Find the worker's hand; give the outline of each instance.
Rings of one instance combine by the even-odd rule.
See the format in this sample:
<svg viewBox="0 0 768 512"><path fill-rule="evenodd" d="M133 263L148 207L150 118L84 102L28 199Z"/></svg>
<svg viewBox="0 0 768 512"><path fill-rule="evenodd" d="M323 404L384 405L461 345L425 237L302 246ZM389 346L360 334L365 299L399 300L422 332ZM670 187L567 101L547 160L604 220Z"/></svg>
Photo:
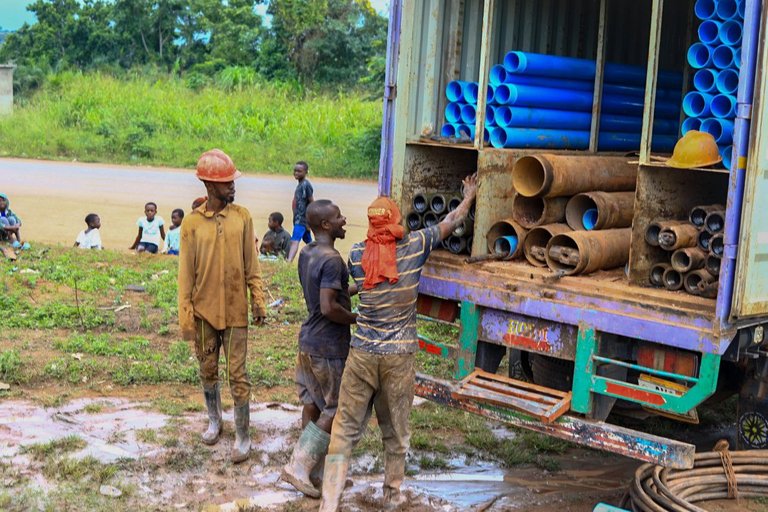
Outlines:
<svg viewBox="0 0 768 512"><path fill-rule="evenodd" d="M465 178L462 182L462 189L464 197L472 200L475 198L477 190L477 172Z"/></svg>

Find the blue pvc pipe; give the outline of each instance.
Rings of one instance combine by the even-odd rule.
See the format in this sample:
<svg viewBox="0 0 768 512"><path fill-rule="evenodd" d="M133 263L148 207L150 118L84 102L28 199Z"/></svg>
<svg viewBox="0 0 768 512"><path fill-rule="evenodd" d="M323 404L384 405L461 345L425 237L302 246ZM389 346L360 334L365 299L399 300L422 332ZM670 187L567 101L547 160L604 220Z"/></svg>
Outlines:
<svg viewBox="0 0 768 512"><path fill-rule="evenodd" d="M512 255L516 251L518 244L518 238L513 235L508 236L504 236L497 238L494 242L494 252L497 254L503 254Z"/></svg>
<svg viewBox="0 0 768 512"><path fill-rule="evenodd" d="M713 18L716 14L716 8L714 0L697 0L695 4L694 11L697 18L701 20L707 20Z"/></svg>
<svg viewBox="0 0 768 512"><path fill-rule="evenodd" d="M701 93L697 91L692 91L687 94L683 100L683 111L687 117L706 117L710 115L710 107L713 97L712 95L705 93Z"/></svg>
<svg viewBox="0 0 768 512"><path fill-rule="evenodd" d="M491 85L498 85L507 82L507 73L503 65L498 64L491 67L489 74L489 81Z"/></svg>
<svg viewBox="0 0 768 512"><path fill-rule="evenodd" d="M734 95L718 94L713 97L710 104L711 113L716 117L721 118L731 118L735 117L735 112L737 101Z"/></svg>
<svg viewBox="0 0 768 512"><path fill-rule="evenodd" d="M733 121L719 118L709 118L702 121L701 127L701 131L711 134L718 145L730 145L733 140Z"/></svg>
<svg viewBox="0 0 768 512"><path fill-rule="evenodd" d="M579 90L593 92L594 88L594 82L585 80L570 80L539 76L515 74L507 74L507 84L537 86L560 89ZM603 84L603 95L609 95L616 94L641 98L645 98L645 91L644 87L637 87L613 84ZM679 102L680 96L680 89L657 89L657 99L661 98Z"/></svg>
<svg viewBox="0 0 768 512"><path fill-rule="evenodd" d="M720 32L723 22L710 19L702 22L698 29L698 34L700 42L708 45L719 44L720 40Z"/></svg>
<svg viewBox="0 0 768 512"><path fill-rule="evenodd" d="M736 0L717 0L716 5L716 14L720 19L725 20L737 19L739 14L738 6Z"/></svg>
<svg viewBox="0 0 768 512"><path fill-rule="evenodd" d="M513 118L513 114L512 107L506 106L498 106L495 111L495 121L497 126L504 127L510 126ZM532 111L535 109L527 109ZM518 107L522 109L524 107Z"/></svg>
<svg viewBox="0 0 768 512"><path fill-rule="evenodd" d="M542 76L583 80L594 80L596 71L596 63L592 60L516 51L510 51L505 55L503 64L508 73ZM643 67L612 63L606 63L604 69L604 82L613 84L645 86L645 79L646 71ZM660 88L678 88L682 86L682 75L674 72L659 71L657 81Z"/></svg>
<svg viewBox="0 0 768 512"><path fill-rule="evenodd" d="M731 67L735 67L736 50L732 47L727 45L718 45L711 54L711 63L719 69L725 69Z"/></svg>
<svg viewBox="0 0 768 512"><path fill-rule="evenodd" d="M721 43L731 46L735 46L741 43L743 30L743 26L740 21L730 20L721 24L719 31L718 38Z"/></svg>
<svg viewBox="0 0 768 512"><path fill-rule="evenodd" d="M695 74L693 81L695 89L700 92L709 93L716 91L716 81L719 75L719 71L708 68L698 70Z"/></svg>
<svg viewBox="0 0 768 512"><path fill-rule="evenodd" d="M488 128L484 128L483 139L486 143L490 142L490 132Z"/></svg>
<svg viewBox="0 0 768 512"><path fill-rule="evenodd" d="M744 0L740 0L737 5L738 17L739 19L744 20L746 7L746 1Z"/></svg>
<svg viewBox="0 0 768 512"><path fill-rule="evenodd" d="M486 108L485 126L497 126L496 119L496 111L497 107L491 105L487 105Z"/></svg>
<svg viewBox="0 0 768 512"><path fill-rule="evenodd" d="M474 124L476 121L476 106L468 104L464 104L461 108L461 122L465 124Z"/></svg>
<svg viewBox="0 0 768 512"><path fill-rule="evenodd" d="M738 89L739 76L737 71L732 69L725 69L720 71L716 79L715 84L717 91L723 94L735 94Z"/></svg>
<svg viewBox="0 0 768 512"><path fill-rule="evenodd" d="M589 131L583 130L539 129L509 128L496 127L490 130L490 144L497 148L579 149L587 149L589 144ZM640 143L640 133L631 133L603 132L598 135L598 149L604 151L626 151L639 149ZM670 152L677 140L677 136L657 135L652 138L654 150Z"/></svg>
<svg viewBox="0 0 768 512"><path fill-rule="evenodd" d="M701 127L702 121L700 118L692 117L688 117L683 121L681 129L681 135L684 135L690 131L694 130L699 131Z"/></svg>
<svg viewBox="0 0 768 512"><path fill-rule="evenodd" d="M459 124L456 129L456 137L464 137L469 139L474 140L475 132L475 125Z"/></svg>
<svg viewBox="0 0 768 512"><path fill-rule="evenodd" d="M445 93L447 98L449 102L462 102L464 97L464 86L470 82L455 80L447 84Z"/></svg>
<svg viewBox="0 0 768 512"><path fill-rule="evenodd" d="M708 67L712 62L712 47L702 43L695 43L689 47L687 54L687 58L689 65L695 69L700 69Z"/></svg>
<svg viewBox="0 0 768 512"><path fill-rule="evenodd" d="M733 145L728 145L720 148L719 152L722 159L723 166L727 169L731 168L733 149Z"/></svg>
<svg viewBox="0 0 768 512"><path fill-rule="evenodd" d="M451 123L447 123L442 126L441 133L441 137L452 138L457 137L456 125Z"/></svg>
<svg viewBox="0 0 768 512"><path fill-rule="evenodd" d="M741 48L737 48L735 53L734 62L734 66L735 68L740 70L741 68L742 52Z"/></svg>
<svg viewBox="0 0 768 512"><path fill-rule="evenodd" d="M447 123L456 123L460 122L461 118L461 109L463 105L462 103L451 102L447 104L445 111L445 116Z"/></svg>
<svg viewBox="0 0 768 512"><path fill-rule="evenodd" d="M463 87L463 98L466 103L476 105L478 100L479 88L478 84L475 82L467 82Z"/></svg>
<svg viewBox="0 0 768 512"><path fill-rule="evenodd" d="M493 103L496 87L495 85L490 85L490 84L487 86L486 103L489 104Z"/></svg>
<svg viewBox="0 0 768 512"><path fill-rule="evenodd" d="M598 219L598 210L593 208L586 210L583 215L582 220L582 224L584 228L588 231L594 229Z"/></svg>

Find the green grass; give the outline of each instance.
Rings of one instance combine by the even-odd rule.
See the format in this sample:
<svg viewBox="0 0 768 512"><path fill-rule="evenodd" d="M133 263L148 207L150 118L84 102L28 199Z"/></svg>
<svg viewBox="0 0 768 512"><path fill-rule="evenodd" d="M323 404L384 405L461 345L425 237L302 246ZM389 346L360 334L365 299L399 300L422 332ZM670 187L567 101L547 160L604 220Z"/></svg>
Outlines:
<svg viewBox="0 0 768 512"><path fill-rule="evenodd" d="M218 147L229 153L242 171L290 174L294 162L301 159L310 162L310 176L375 178L379 154L381 103L360 93L334 95L301 93L280 84L258 83L236 91L227 91L211 86L194 91L181 79L170 77L148 79L137 72L120 79L105 74L65 72L49 77L45 85L31 98L18 101L12 116L0 119L0 155L10 156L193 167L202 151Z"/></svg>
<svg viewBox="0 0 768 512"><path fill-rule="evenodd" d="M26 380L22 367L23 365L19 350L10 349L12 350L4 350L0 352L0 381L8 383L20 383Z"/></svg>
<svg viewBox="0 0 768 512"><path fill-rule="evenodd" d="M56 439L46 443L28 445L22 449L22 453L30 454L34 460L41 461L66 453L80 450L86 447L87 443L82 439L74 434L60 439Z"/></svg>

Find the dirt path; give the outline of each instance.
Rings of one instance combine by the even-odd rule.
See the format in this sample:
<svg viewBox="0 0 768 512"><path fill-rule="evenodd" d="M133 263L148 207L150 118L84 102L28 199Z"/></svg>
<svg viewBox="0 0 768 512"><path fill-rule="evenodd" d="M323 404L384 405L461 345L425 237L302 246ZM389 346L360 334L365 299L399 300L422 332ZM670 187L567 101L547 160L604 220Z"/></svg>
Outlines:
<svg viewBox="0 0 768 512"><path fill-rule="evenodd" d="M80 230L84 229L84 217L91 212L99 214L102 222L101 236L105 246L111 248L126 248L132 243L137 231L136 221L143 213L143 204L148 201L157 202L161 216L170 224L171 210L178 208L188 211L193 199L204 194L204 189L191 170L12 159L0 159L0 191L9 195L14 210L23 218L23 238L45 243L71 245ZM267 229L267 216L274 211L281 211L286 219L285 228L291 230L291 203L296 182L291 176L248 175L238 180L236 202L248 208L253 216L259 238ZM348 219L346 239L339 242L337 247L344 255L351 245L365 237L365 207L376 197L376 183L313 178L310 174L315 190L315 198L328 198L337 203Z"/></svg>

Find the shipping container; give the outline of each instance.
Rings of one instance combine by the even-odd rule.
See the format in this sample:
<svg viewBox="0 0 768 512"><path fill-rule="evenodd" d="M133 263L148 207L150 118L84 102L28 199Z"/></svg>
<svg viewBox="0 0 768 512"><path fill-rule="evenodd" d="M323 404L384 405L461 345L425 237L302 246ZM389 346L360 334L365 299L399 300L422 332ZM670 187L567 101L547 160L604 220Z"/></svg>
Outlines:
<svg viewBox="0 0 768 512"><path fill-rule="evenodd" d="M444 250L433 251L421 278L419 313L461 326L457 342L421 339L422 350L457 361L453 383L419 374L416 392L435 401L586 445L673 467L689 467L693 460L693 445L614 425L609 415L617 403L685 421L696 421L696 410L714 398L740 393L738 425L741 446L759 448L768 447L768 372L764 332L768 319L768 208L760 208L759 199L768 197L768 73L768 53L765 38L766 13L760 0L392 0L391 5L378 191L394 198L405 215L413 210L414 199L458 194L462 177L477 172L479 185L467 255ZM524 162L540 163L542 154L610 161L601 168L617 169L629 163L636 172L627 263L579 276L534 265L522 257L501 261L482 258L497 251L488 234L499 221L513 217L516 198L522 195L513 185L513 169ZM455 80L477 83L477 91L487 91L493 66L502 64L510 50L594 61L587 139L579 149L493 147L484 135L489 94L476 93L475 120L468 113L465 132L443 132L449 100L445 89ZM703 37L702 11L711 7L719 28L729 16L739 22L739 41L733 43L733 73L739 77L733 116L733 156L728 169L721 165L681 169L668 166L669 150L651 151L665 137L656 133L654 117L663 116L676 125L685 118L681 102L694 88L688 49ZM656 221L687 219L692 207L717 204L725 206L718 274L709 295L652 287L648 277L654 265L671 261L669 252L646 242L647 229ZM473 398L461 390L476 367L495 374L505 353L519 363L525 376L543 390L571 392L568 412L554 421L543 420L522 405L507 406L497 398ZM605 80L612 65L633 65L643 69L641 110L636 113L638 141L632 151L601 151L600 125L611 85ZM671 73L680 78L679 92L664 79ZM571 78L565 69L549 88ZM674 115L661 114L661 107L673 103ZM527 396L523 388L504 392Z"/></svg>

